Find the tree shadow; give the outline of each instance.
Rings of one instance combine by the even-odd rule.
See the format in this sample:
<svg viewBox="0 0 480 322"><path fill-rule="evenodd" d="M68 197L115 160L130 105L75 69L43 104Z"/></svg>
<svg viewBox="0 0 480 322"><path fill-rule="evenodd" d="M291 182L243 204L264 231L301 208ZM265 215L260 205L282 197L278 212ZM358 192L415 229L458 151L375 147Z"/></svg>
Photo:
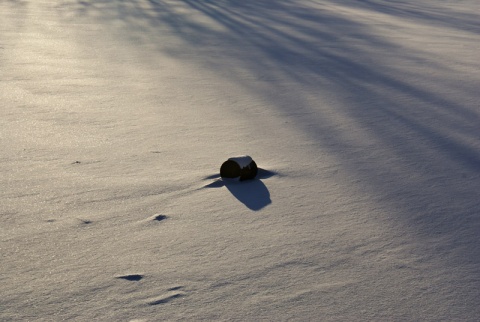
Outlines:
<svg viewBox="0 0 480 322"><path fill-rule="evenodd" d="M120 20L125 23L125 33L134 42L149 36L148 43L154 43L158 51L180 60L194 63L215 72L257 97L313 141L312 150L334 156L353 181L362 182L362 191L391 212L386 216L394 227L401 227L426 244L442 235L445 258L450 255L448 249L459 250L457 259L469 263L474 258L478 266L479 250L477 246L480 180L479 77L474 72L480 65L474 58L478 42L472 41L480 36L477 12L467 13L458 6L447 7L433 2L368 0L360 1L279 1L189 0L177 1L149 0L150 8L144 7L145 1L104 1L89 2L72 0L73 8L80 15L97 16L104 21ZM260 179L244 183L228 183L220 179L206 186L212 188L225 186L247 208L257 211L271 203L269 191ZM181 41L171 45L162 41L162 33L171 33ZM435 39L452 47L421 42L442 33L447 36ZM389 17L394 21L408 21L400 32L391 33L398 25L387 23ZM452 53L456 49L470 48L468 53L443 54L443 47ZM431 35L419 35L415 28L424 26ZM387 27L376 29L374 25Z"/></svg>
<svg viewBox="0 0 480 322"><path fill-rule="evenodd" d="M347 1L343 0L339 3L344 3L356 7L372 11L380 12L389 15L403 18L423 23L427 22L434 25L443 26L464 31L478 33L480 32L480 25L478 22L478 12L467 11L463 6L452 6L437 4L439 7L421 5L417 2L410 3L401 1L395 2L386 2L383 0L373 0Z"/></svg>
<svg viewBox="0 0 480 322"><path fill-rule="evenodd" d="M394 2L381 0L302 2L290 0L270 1L199 0L167 1L163 0L95 1L72 0L59 6L61 12L74 12L79 16L96 17L105 24L121 21L124 25L122 37L137 44L142 41L154 45L158 51L184 61L192 62L221 75L273 107L293 125L315 141L319 151L326 152L342 160L342 165L350 174L368 183L372 195L381 195L392 190L392 181L410 191L421 191L431 196L428 200L410 195L390 201L393 209L407 209L400 217L407 222L417 218L408 209L414 203L420 209L435 203L449 209L448 196L455 195L462 199L467 185L472 191L480 189L477 182L480 160L478 123L480 119L478 108L478 78L469 73L471 82L465 81L454 67L459 65L466 71L480 67L474 60L445 62L440 53L433 53L420 45L408 46L387 34L379 34L369 18L385 17L438 27L450 32L463 32L464 38L479 34L478 14L466 12L459 7L428 4L411 1ZM441 187L428 184L440 171L451 177L464 176L469 180L463 184L447 180ZM446 209L439 214L452 219L445 221L445 229L455 233L449 224L457 216L473 215L471 208L451 214ZM162 41L163 33L169 33L181 41L172 45ZM326 102L321 106L312 97L326 97ZM400 36L418 41L415 34L400 34ZM367 140L359 140L354 133L366 133ZM333 114L344 121L340 123L331 122ZM458 36L456 46L474 45L466 44ZM428 234L432 226L425 225L423 233ZM375 158L367 154L366 149L374 152ZM361 14L355 15L355 8L361 8ZM232 72L233 66L244 73ZM416 66L404 70L401 66ZM446 77L438 78L436 72ZM410 179L420 177L423 181Z"/></svg>

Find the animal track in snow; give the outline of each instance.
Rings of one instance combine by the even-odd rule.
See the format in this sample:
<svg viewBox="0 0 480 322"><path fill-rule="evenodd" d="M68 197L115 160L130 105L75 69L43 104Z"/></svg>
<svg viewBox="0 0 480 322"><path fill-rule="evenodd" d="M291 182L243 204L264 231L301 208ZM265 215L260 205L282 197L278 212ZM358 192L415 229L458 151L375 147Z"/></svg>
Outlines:
<svg viewBox="0 0 480 322"><path fill-rule="evenodd" d="M81 223L86 225L94 223L93 222L93 221L85 219L78 218L81 222Z"/></svg>
<svg viewBox="0 0 480 322"><path fill-rule="evenodd" d="M158 215L154 215L153 220L158 221L162 221L167 219L169 218L165 215L159 214Z"/></svg>
<svg viewBox="0 0 480 322"><path fill-rule="evenodd" d="M133 274L129 275L118 276L115 278L122 279L130 281L139 281L145 276L138 274Z"/></svg>
<svg viewBox="0 0 480 322"><path fill-rule="evenodd" d="M170 302L176 299L186 296L186 293L181 291L184 287L182 286L175 286L170 288L166 289L169 293L165 294L165 295L150 299L147 303L149 304L147 305L156 305L165 304Z"/></svg>
<svg viewBox="0 0 480 322"><path fill-rule="evenodd" d="M179 290L183 288L183 286L174 286L176 287L172 287L167 290L169 291L175 291Z"/></svg>
<svg viewBox="0 0 480 322"><path fill-rule="evenodd" d="M184 294L182 293L176 293L169 295L165 296L150 300L148 303L150 305L156 305L165 304L170 302L173 300L184 296Z"/></svg>

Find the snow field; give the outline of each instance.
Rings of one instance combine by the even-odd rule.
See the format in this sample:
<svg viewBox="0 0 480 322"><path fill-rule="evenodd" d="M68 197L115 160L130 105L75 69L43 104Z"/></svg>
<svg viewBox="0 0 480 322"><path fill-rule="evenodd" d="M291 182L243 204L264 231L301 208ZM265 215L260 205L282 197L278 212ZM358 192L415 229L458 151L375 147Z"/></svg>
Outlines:
<svg viewBox="0 0 480 322"><path fill-rule="evenodd" d="M479 128L480 44L479 8L476 1L446 2L426 1L268 1L61 1L0 1L0 221L0 320L66 320L156 321L161 320L334 321L437 320L477 321L479 314L479 261L480 145ZM218 179L219 166L231 156L250 154L262 170L258 180L237 184Z"/></svg>

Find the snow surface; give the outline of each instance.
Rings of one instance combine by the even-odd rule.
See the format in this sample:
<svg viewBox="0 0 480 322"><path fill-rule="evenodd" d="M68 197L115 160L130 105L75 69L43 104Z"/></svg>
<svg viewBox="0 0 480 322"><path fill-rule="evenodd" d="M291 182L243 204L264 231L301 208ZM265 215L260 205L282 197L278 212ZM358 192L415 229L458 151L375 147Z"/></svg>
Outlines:
<svg viewBox="0 0 480 322"><path fill-rule="evenodd" d="M249 166L252 161L252 158L249 156L239 156L237 157L232 157L227 160L230 160L235 162L241 167L239 168L244 168L248 166Z"/></svg>
<svg viewBox="0 0 480 322"><path fill-rule="evenodd" d="M480 315L480 11L479 0L452 1L318 0L239 1L229 0L1 0L0 5L0 255L0 321L159 321L163 320L328 321L479 321ZM232 155L250 154L262 170L258 180L232 185L223 185L218 173L221 163Z"/></svg>

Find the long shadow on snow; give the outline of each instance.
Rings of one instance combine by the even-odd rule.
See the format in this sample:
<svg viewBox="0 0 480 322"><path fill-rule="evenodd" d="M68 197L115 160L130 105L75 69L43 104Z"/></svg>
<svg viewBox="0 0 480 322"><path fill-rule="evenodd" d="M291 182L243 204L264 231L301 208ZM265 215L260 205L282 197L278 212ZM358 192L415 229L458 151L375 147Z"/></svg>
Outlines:
<svg viewBox="0 0 480 322"><path fill-rule="evenodd" d="M478 129L480 118L478 108L480 79L474 78L464 82L450 63L418 46L414 49L384 35L377 34L368 21L353 13L348 15L336 10L336 1L322 1L315 7L311 1L229 1L187 0L174 2L149 0L150 8L141 7L140 0L126 2L122 1L97 1L100 7L78 0L73 8L80 14L98 14L105 20L122 18L128 25L127 33L133 38L141 39L145 33L151 36L164 27L184 41L183 45L166 48L158 36L158 50L184 60L191 60L223 75L267 102L289 118L289 123L303 131L317 143L318 153L329 153L338 159L351 177L363 182L368 194L391 210L391 225L403 227L425 244L431 243L432 248L451 262L479 263L478 232L478 217L480 182L480 136ZM461 32L478 35L480 31L472 16L442 8L436 10L413 0L410 4L380 1L343 1L345 8L361 7L370 13L381 14L442 28L446 31ZM262 197L252 201L243 185L226 186L236 198L253 210L267 204L269 193L259 180L251 184ZM474 70L480 66L476 63L453 60L454 65L462 65L467 70ZM245 78L231 70L231 65L243 68L255 78ZM214 21L223 28L213 28L198 17ZM324 105L316 105L320 100L309 101L309 97L326 97ZM342 118L345 123L336 123L332 115ZM433 245L440 235L444 237L438 246ZM361 140L356 137L358 133L366 135ZM404 64L416 68L401 69ZM183 15L175 6L182 7Z"/></svg>
<svg viewBox="0 0 480 322"><path fill-rule="evenodd" d="M162 32L166 28L184 41L184 45L169 48L162 46L161 38L148 40L158 41L158 49L182 60L194 60L220 73L228 73L229 78L269 102L288 116L290 123L301 129L319 143L318 147L340 158L351 173L369 182L373 194L381 194L392 189L391 181L411 191L425 191L430 193L430 199L409 197L403 201L394 201L393 207L398 209L399 204L419 203L417 208L428 207L432 202L449 207L445 202L451 195L462 196L464 188L448 182L434 189L427 183L409 179L430 168L433 172L449 170L472 179L478 176L480 160L478 124L480 117L475 104L479 99L476 82L459 84L457 78L436 79L419 70L415 75L403 70L384 58L402 52L401 58L408 63L424 66L447 75L452 74L450 67L419 49L407 49L386 36L375 34L367 21L331 10L327 1L316 7L309 7L307 2L287 0L273 2L251 1L201 1L186 0L174 2L159 0L106 1L87 2L74 0L67 10L75 9L79 15L98 15L106 24L110 20L122 19L128 26L126 33L134 41L142 41L143 36ZM408 5L380 1L344 2L344 6L360 7L373 13L379 13L458 30L461 21L466 22L462 29L478 35L478 28L471 28L472 16L442 8L438 10L413 2ZM323 110L314 105L306 98L310 95L331 95L337 103L335 111L329 111L327 102L324 111L338 114L352 122L350 128L368 131L380 151L384 146L391 148L388 155L372 159L362 153L362 148L346 128L330 123ZM443 230L453 232L449 223L458 216L473 215L471 208L459 213L442 212L440 218L452 218L441 224ZM253 82L230 71L232 65L240 66L256 76ZM214 28L201 22L200 17L207 17L224 28ZM458 97L466 97L467 104L453 100L449 94L456 91ZM411 174L397 174L391 169L407 168ZM433 82L444 91L435 91L424 85ZM406 211L403 215L406 220L414 220L418 214L411 214ZM358 160L370 162L370 166L358 167ZM480 190L479 184L469 181L470 188ZM425 226L422 232L428 234L431 227ZM215 55L207 55L212 48L216 50ZM224 63L219 57L228 57ZM268 82L281 79L286 82ZM368 147L372 145L368 142L363 142Z"/></svg>
<svg viewBox="0 0 480 322"><path fill-rule="evenodd" d="M230 182L226 181L225 184L226 187L230 192L236 198L248 208L254 211L260 210L270 204L271 204L270 194L269 191L265 185L261 180L256 179L252 180L243 182Z"/></svg>
<svg viewBox="0 0 480 322"><path fill-rule="evenodd" d="M205 186L207 188L219 188L225 186L233 196L251 210L256 211L260 210L268 205L272 203L269 190L266 186L260 179L266 179L276 174L275 172L263 169L260 168L257 177L253 180L249 180L241 182L227 179L219 179ZM219 178L218 174L206 177L205 179L214 179Z"/></svg>
<svg viewBox="0 0 480 322"><path fill-rule="evenodd" d="M261 180L257 179L240 182L235 181L226 179L220 179L204 187L209 188L219 188L225 186L233 196L251 210L256 211L260 210L268 205L272 203L270 196L269 190Z"/></svg>

